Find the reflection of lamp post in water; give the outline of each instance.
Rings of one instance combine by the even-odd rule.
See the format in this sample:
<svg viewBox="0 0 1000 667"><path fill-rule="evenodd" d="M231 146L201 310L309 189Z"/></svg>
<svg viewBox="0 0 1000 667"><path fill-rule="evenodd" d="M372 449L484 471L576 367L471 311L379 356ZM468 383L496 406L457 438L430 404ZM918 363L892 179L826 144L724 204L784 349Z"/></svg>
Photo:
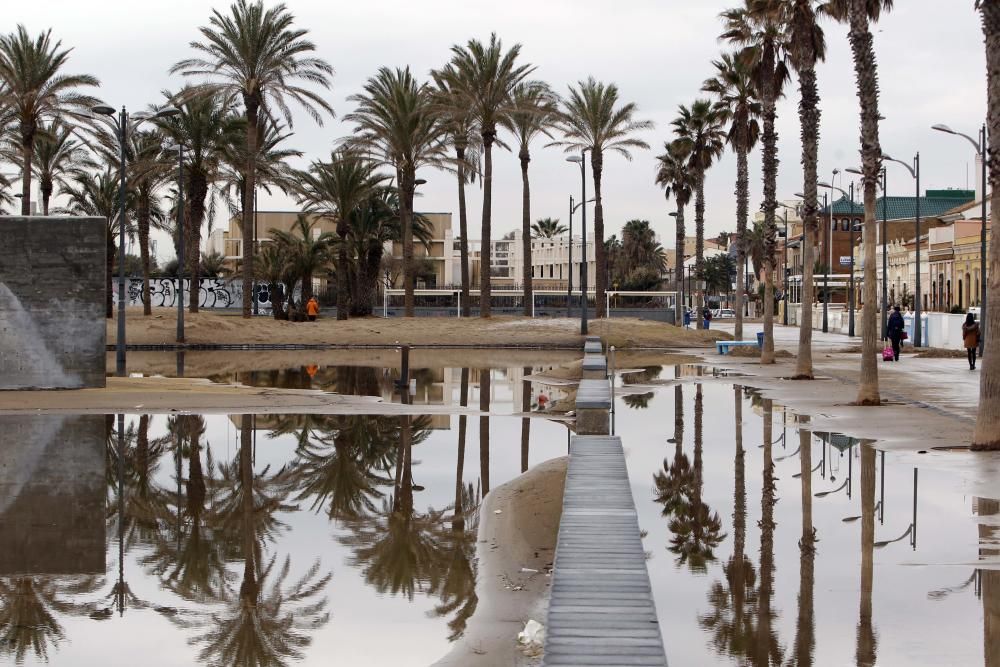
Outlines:
<svg viewBox="0 0 1000 667"><path fill-rule="evenodd" d="M882 548L892 543L900 541L909 535L909 542L913 550L916 550L917 530L917 500L918 478L918 469L914 467L913 474L912 518L911 522L904 533L898 537L890 540L881 541L873 543L875 548Z"/></svg>

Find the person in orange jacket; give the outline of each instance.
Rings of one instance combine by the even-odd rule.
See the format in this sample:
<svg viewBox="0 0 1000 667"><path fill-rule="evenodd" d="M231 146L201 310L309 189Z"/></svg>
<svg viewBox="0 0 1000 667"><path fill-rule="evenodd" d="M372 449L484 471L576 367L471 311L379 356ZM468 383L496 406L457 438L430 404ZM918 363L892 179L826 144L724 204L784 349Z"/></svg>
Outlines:
<svg viewBox="0 0 1000 667"><path fill-rule="evenodd" d="M306 310L309 321L315 322L320 309L317 299L312 296L306 305Z"/></svg>

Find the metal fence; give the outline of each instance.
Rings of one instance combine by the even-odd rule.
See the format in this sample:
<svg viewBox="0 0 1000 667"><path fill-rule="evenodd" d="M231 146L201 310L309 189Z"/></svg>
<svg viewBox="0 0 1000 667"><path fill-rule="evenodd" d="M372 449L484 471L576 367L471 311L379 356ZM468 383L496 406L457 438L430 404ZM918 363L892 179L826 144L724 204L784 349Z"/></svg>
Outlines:
<svg viewBox="0 0 1000 667"><path fill-rule="evenodd" d="M672 322L676 293L672 291L613 291L606 292L606 311L610 317L638 317ZM462 316L462 295L459 289L419 289L414 291L415 301L415 316ZM575 293L568 297L566 291L548 290L534 290L530 308L532 317L563 317L580 315L582 294ZM492 290L490 300L491 312L498 315L520 315L524 313L525 296L522 290ZM382 315L386 317L403 315L404 289L385 289L383 293ZM469 307L471 314L478 314L481 302L481 290L471 290ZM588 310L592 313L596 312L596 293L591 289L587 295Z"/></svg>

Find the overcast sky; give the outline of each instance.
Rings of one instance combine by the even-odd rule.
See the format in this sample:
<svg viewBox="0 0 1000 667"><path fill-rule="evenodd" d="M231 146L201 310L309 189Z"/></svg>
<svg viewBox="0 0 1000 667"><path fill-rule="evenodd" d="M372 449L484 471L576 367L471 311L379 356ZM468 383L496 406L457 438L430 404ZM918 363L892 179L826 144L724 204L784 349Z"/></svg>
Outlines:
<svg viewBox="0 0 1000 667"><path fill-rule="evenodd" d="M637 102L640 118L654 120L656 128L643 134L652 150L636 152L632 163L613 155L606 158L603 190L607 233L619 232L624 220L646 218L671 246L674 230L663 195L653 182L656 155L660 153L678 106L697 99L702 82L712 74L711 60L727 47L716 39L722 28L717 15L738 0L630 0L611 4L596 0L509 0L501 4L471 0L382 1L351 3L322 0L291 0L286 3L336 73L329 99L337 115L320 127L304 113L297 113L291 144L311 159L327 157L335 139L350 133L351 127L338 120L352 109L347 100L379 66L409 66L421 77L448 60L449 46L496 31L506 44L522 43L522 59L537 66L534 76L549 82L559 92L588 75L619 85L623 100ZM906 158L921 150L924 188L967 187L975 177L973 147L959 138L929 130L938 121L975 135L985 116L985 64L980 27L971 0L905 0L876 26L875 39L881 89L881 141L884 152ZM147 3L119 0L84 3L74 0L8 3L4 10L5 27L23 22L32 33L48 28L73 51L68 70L93 74L101 80L100 96L109 104L137 109L161 100L160 90L180 86L180 77L167 75L169 66L192 53L188 45L208 19L211 7L226 7L225 3L193 0ZM851 57L844 26L825 21L829 56L817 69L823 111L819 161L821 178L858 162L858 114ZM566 223L569 194L579 194L579 173L558 149L546 149L542 140L532 148L532 218L557 217ZM521 224L521 179L516 155L500 151L494 159L493 231L497 237ZM802 186L794 80L779 108L779 198L791 198ZM706 183L706 228L709 235L735 227L735 158L730 152L708 173ZM427 169L418 208L429 211L453 211L457 230L457 194L453 176ZM912 194L914 182L900 165L889 171L889 194ZM478 237L482 193L476 185L469 189L470 237ZM759 152L751 157L751 211L759 206L761 190ZM260 209L291 208L294 202L282 196L261 198Z"/></svg>

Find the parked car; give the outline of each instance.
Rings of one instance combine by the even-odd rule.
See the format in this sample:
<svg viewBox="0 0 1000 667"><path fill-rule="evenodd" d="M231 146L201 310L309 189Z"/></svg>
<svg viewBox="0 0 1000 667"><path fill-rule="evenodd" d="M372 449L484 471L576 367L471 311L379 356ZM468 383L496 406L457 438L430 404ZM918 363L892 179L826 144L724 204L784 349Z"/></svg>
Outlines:
<svg viewBox="0 0 1000 667"><path fill-rule="evenodd" d="M732 309L725 308L723 309L717 309L712 311L712 315L714 319L735 319L736 317L735 311Z"/></svg>

